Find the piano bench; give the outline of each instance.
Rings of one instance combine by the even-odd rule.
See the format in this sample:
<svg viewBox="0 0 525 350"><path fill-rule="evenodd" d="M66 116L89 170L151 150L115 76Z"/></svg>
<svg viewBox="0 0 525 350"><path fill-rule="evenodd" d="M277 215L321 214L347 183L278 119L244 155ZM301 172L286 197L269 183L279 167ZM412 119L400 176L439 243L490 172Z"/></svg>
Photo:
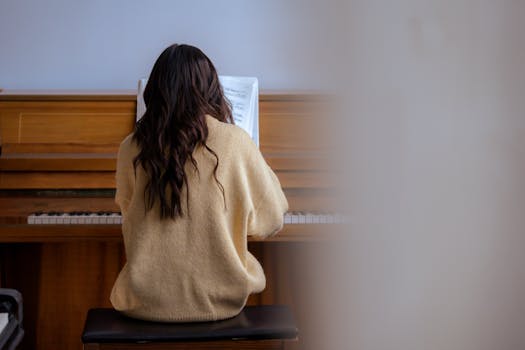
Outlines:
<svg viewBox="0 0 525 350"><path fill-rule="evenodd" d="M148 322L129 318L112 309L91 309L88 313L82 337L84 350L135 349L175 350L190 349L194 350L245 349L275 350L284 348L285 343L297 340L298 330L289 307L276 305L266 306L246 306L237 317L225 320L209 322L172 323Z"/></svg>

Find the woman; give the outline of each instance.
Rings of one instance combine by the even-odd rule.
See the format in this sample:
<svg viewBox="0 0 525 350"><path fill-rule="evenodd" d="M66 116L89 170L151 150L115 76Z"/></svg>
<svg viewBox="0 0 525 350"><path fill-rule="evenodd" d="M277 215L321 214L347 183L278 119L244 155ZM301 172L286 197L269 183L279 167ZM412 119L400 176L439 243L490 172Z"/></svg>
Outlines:
<svg viewBox="0 0 525 350"><path fill-rule="evenodd" d="M268 237L282 228L284 214L288 205L278 180L247 133L233 124L231 109L225 99L213 64L199 49L186 45L172 45L165 50L156 61L144 92L147 110L131 134L121 143L118 156L116 178L117 188L115 201L121 208L123 219L122 229L127 258L127 262L117 278L111 294L111 302L116 309L131 317L157 321L208 321L233 317L242 310L250 293L261 292L265 286L265 276L260 264L247 250L247 236Z"/></svg>

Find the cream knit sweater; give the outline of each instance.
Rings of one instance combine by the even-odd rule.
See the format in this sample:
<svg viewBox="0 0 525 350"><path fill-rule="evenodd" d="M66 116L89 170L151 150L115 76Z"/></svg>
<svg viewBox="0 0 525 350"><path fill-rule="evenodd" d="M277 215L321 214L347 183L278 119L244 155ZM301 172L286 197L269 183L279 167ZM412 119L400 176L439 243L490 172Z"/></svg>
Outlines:
<svg viewBox="0 0 525 350"><path fill-rule="evenodd" d="M120 206L123 218L122 230L127 260L114 285L110 299L115 309L135 318L159 321L203 321L223 319L235 316L244 306L249 294L260 292L265 288L265 276L260 264L247 250L247 236L267 237L281 230L288 204L277 178L265 161L257 147L242 129L206 116L209 133L207 144L220 157L216 176L224 188L225 199L213 176L215 158L202 146L197 147L193 155L198 164L198 174L189 163L185 167L189 188L189 203L186 203L186 191L183 186L181 201L184 216L173 219L160 220L158 203L146 214L144 206L144 189L147 179L143 169L139 166L135 173L132 162L138 150L130 134L121 144L118 156L116 178L117 185L116 202Z"/></svg>

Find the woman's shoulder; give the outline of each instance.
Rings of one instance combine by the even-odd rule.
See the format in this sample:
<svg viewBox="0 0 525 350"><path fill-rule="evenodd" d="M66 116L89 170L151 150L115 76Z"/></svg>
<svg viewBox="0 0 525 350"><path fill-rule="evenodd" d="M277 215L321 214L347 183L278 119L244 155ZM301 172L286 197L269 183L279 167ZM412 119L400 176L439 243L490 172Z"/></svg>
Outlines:
<svg viewBox="0 0 525 350"><path fill-rule="evenodd" d="M134 133L130 133L121 141L120 145L123 146L130 146L133 140L133 137Z"/></svg>
<svg viewBox="0 0 525 350"><path fill-rule="evenodd" d="M131 133L125 137L121 142L119 146L119 155L121 156L125 154L133 154L137 152L138 148L134 139L134 133Z"/></svg>
<svg viewBox="0 0 525 350"><path fill-rule="evenodd" d="M213 144L222 149L226 149L230 148L235 150L237 152L244 150L248 151L256 149L256 147L253 141L246 131L238 126L220 121L210 116L206 116L208 129L208 138L207 143Z"/></svg>

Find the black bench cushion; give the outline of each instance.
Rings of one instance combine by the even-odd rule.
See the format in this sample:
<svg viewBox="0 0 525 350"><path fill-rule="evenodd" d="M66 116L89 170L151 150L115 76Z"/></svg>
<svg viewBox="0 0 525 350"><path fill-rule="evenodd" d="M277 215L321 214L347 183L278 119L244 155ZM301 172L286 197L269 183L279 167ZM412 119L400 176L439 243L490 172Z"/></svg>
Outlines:
<svg viewBox="0 0 525 350"><path fill-rule="evenodd" d="M221 321L186 323L161 323L137 320L125 316L113 309L91 309L88 313L82 339L83 343L101 343L116 342L123 343L146 342L204 341L234 339L292 339L297 337L298 331L291 312L288 307L279 305L272 305L268 306L246 306L240 314L233 318Z"/></svg>

